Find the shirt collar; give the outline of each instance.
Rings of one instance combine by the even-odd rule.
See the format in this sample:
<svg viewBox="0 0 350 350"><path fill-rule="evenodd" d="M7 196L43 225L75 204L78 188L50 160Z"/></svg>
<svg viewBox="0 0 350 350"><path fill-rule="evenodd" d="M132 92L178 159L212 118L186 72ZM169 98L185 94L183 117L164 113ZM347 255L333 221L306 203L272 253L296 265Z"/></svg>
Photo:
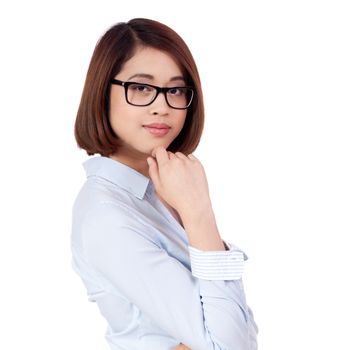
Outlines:
<svg viewBox="0 0 350 350"><path fill-rule="evenodd" d="M143 199L146 192L152 193L154 190L153 182L148 178L134 169L116 160L103 156L97 156L86 160L83 164L87 178L94 176L100 177L122 188L140 199Z"/></svg>

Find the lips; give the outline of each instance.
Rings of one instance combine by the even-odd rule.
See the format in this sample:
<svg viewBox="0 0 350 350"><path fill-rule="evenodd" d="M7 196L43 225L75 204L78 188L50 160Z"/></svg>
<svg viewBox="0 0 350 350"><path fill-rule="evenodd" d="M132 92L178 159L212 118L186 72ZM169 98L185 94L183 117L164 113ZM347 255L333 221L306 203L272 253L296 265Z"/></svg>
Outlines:
<svg viewBox="0 0 350 350"><path fill-rule="evenodd" d="M151 128L162 129L169 129L170 127L170 126L164 123L150 123L152 124L142 125L145 127Z"/></svg>
<svg viewBox="0 0 350 350"><path fill-rule="evenodd" d="M170 128L170 126L164 123L150 123L152 124L143 125L144 128L150 133L155 136L164 136L169 132Z"/></svg>

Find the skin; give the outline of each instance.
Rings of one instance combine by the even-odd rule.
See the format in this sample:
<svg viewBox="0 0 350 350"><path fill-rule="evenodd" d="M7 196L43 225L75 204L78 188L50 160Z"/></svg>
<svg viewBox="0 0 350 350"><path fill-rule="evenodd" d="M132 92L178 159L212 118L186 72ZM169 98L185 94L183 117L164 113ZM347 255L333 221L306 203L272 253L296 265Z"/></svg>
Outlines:
<svg viewBox="0 0 350 350"><path fill-rule="evenodd" d="M190 348L185 345L181 343L174 348L172 349L175 350L191 350Z"/></svg>
<svg viewBox="0 0 350 350"><path fill-rule="evenodd" d="M110 158L117 160L129 166L153 181L157 195L169 209L178 214L183 221L192 246L205 250L225 250L216 228L210 200L207 180L203 166L197 158L191 154L187 156L180 152L170 153L167 148L180 132L185 122L187 110L179 110L168 107L164 94L159 94L155 101L150 105L141 107L131 105L126 102L124 89L122 86L112 85L110 99L110 122L113 129L122 141L122 146ZM126 62L115 78L124 81L133 81L141 83L147 83L161 87L184 86L181 70L175 60L165 52L149 47L143 47L138 49L132 58ZM151 134L142 126L153 122L169 124L171 128L167 135L159 137ZM174 350L191 350L185 345L180 343ZM199 246L205 242L206 246ZM208 222L202 218L207 217Z"/></svg>
<svg viewBox="0 0 350 350"><path fill-rule="evenodd" d="M159 94L155 101L149 106L132 106L126 102L124 87L112 84L110 98L110 122L113 129L122 141L122 144L117 153L109 157L115 159L133 168L145 176L149 178L147 158L157 146L161 146L166 149L181 131L185 121L187 110L179 110L169 107L166 102L164 94ZM175 80L176 77L183 77L180 68L171 56L164 52L148 47L140 47L132 58L126 62L115 78L124 81L135 81L141 83L146 83L162 87L185 86L184 80L180 78ZM142 126L151 123L166 123L171 127L167 135L159 137L151 134ZM152 77L134 76L140 73L148 75Z"/></svg>
<svg viewBox="0 0 350 350"><path fill-rule="evenodd" d="M192 154L187 156L180 152L172 153L167 151L162 147L157 147L153 152L154 158L148 156L149 168L149 173L157 192L171 207L176 209L181 218L187 218L189 213L194 213L194 207L197 214L202 214L201 208L204 213L210 204L208 184L203 167L199 160Z"/></svg>
<svg viewBox="0 0 350 350"><path fill-rule="evenodd" d="M173 153L165 150L182 130L188 110L179 110L169 107L166 102L164 94L160 94L151 105L142 107L129 105L126 100L124 87L112 84L110 98L110 122L114 131L122 141L122 145L115 154L111 155L110 158L117 160L131 167L153 181L159 198L178 220L182 225L182 218L180 212L188 212L188 208L198 207L198 203L207 204L209 195L204 171L198 159L191 155L187 156L180 152ZM124 81L135 81L141 83L147 83L163 87L185 86L181 69L175 60L168 53L149 47L139 47L134 56L125 63L115 78ZM171 127L168 133L161 137L150 134L143 126L154 122L165 123ZM165 166L164 170L156 166L159 161ZM170 177L162 182L160 177ZM147 165L147 157L151 163ZM185 192L186 196L178 195Z"/></svg>

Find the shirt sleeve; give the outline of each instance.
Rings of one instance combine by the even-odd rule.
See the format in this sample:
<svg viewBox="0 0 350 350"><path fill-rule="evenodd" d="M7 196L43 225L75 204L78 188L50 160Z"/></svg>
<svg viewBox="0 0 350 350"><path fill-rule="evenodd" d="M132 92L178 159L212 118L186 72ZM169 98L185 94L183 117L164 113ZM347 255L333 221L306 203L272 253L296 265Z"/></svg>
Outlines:
<svg viewBox="0 0 350 350"><path fill-rule="evenodd" d="M189 245L192 274L198 278L208 280L238 280L242 278L244 266L244 262L247 258L246 254L232 244L223 242L227 251L202 251Z"/></svg>
<svg viewBox="0 0 350 350"><path fill-rule="evenodd" d="M256 350L250 346L252 335L250 329L252 313L246 303L242 282L236 270L237 264L230 261L241 261L242 256L233 249L227 252L224 258L217 256L213 260L217 266L228 259L229 266L234 266L235 273L230 273L230 267L224 268L217 276L229 277L228 280L209 279L215 274L207 271L197 272L203 256L192 247L191 261L195 270L194 274L205 278L197 277L178 260L172 257L159 245L148 227L133 217L128 217L126 213L122 213L119 207L109 203L101 205L87 216L83 226L83 242L85 258L94 269L121 292L156 324L179 343L183 343L193 350Z"/></svg>

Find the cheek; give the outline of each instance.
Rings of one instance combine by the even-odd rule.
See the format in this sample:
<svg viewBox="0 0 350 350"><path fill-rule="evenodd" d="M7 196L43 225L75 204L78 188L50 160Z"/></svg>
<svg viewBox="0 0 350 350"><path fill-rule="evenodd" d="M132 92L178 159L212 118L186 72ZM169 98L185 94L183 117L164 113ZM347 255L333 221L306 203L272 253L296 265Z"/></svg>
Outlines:
<svg viewBox="0 0 350 350"><path fill-rule="evenodd" d="M109 118L111 126L116 133L120 135L126 133L129 125L128 120L130 121L126 112L127 111L123 111L123 108L118 107L118 108L111 109Z"/></svg>
<svg viewBox="0 0 350 350"><path fill-rule="evenodd" d="M109 116L109 120L112 127L115 132L116 132L117 127L120 123L119 116L121 115L117 107L116 109L112 104L110 107Z"/></svg>
<svg viewBox="0 0 350 350"><path fill-rule="evenodd" d="M110 114L109 118L111 126L114 131L119 137L123 139L127 139L135 137L136 133L142 128L142 114L141 116L137 113L135 113L135 109L131 106L129 104L125 105L116 105L110 110Z"/></svg>
<svg viewBox="0 0 350 350"><path fill-rule="evenodd" d="M123 92L112 88L110 95L109 112L109 116L111 121L115 119L119 119L120 118L118 117L123 115L122 111L127 105Z"/></svg>
<svg viewBox="0 0 350 350"><path fill-rule="evenodd" d="M123 96L119 94L112 94L111 97L109 108L109 118L111 126L115 129L118 128L119 130L121 126L126 125L126 121L130 119L128 117L130 113L129 110L129 106L125 101L124 96Z"/></svg>

